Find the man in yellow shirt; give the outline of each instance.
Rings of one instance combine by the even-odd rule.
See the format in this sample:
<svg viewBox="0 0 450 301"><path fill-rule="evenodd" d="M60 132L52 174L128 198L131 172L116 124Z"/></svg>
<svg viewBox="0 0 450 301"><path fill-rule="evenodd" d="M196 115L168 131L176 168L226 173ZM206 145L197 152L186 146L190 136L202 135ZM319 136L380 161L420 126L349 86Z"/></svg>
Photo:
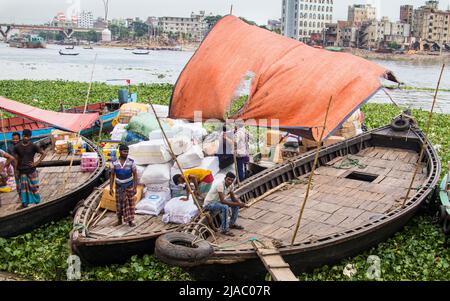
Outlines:
<svg viewBox="0 0 450 301"><path fill-rule="evenodd" d="M177 174L173 177L173 181L175 185L185 184L185 178L189 180L189 182L194 184L195 189L194 190L195 194L203 199L211 188L214 181L214 177L211 170L197 168L193 169L188 169L183 172L184 178L181 174Z"/></svg>

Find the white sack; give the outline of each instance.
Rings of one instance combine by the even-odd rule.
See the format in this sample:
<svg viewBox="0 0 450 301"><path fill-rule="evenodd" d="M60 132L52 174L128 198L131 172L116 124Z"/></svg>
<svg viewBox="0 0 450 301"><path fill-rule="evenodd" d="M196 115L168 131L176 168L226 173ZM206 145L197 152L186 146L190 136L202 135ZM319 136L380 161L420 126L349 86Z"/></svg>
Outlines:
<svg viewBox="0 0 450 301"><path fill-rule="evenodd" d="M181 201L181 199L186 197L178 197L172 199L165 205L164 210L165 214L163 216L162 221L165 223L173 223L184 224L189 223L192 219L194 217L198 214L198 210L191 197L186 201Z"/></svg>
<svg viewBox="0 0 450 301"><path fill-rule="evenodd" d="M170 179L170 164L165 163L167 164L156 164L148 165L145 170L141 179L141 183L145 185L152 184L161 184L168 183Z"/></svg>

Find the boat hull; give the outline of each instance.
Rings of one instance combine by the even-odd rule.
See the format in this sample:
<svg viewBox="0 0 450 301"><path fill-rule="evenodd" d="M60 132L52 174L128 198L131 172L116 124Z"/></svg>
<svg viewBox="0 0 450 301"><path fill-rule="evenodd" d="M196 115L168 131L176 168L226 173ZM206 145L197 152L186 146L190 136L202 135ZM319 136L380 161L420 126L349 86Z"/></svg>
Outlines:
<svg viewBox="0 0 450 301"><path fill-rule="evenodd" d="M101 184L101 177L103 176L105 169L105 162L102 154L93 143L86 139L85 140L89 145L89 146L98 153L101 159L100 164L101 164L89 181L81 185L76 189L56 199L33 206L24 210L20 210L11 214L1 217L0 218L0 237L10 237L22 234L30 231L49 222L58 220L69 215L72 210L74 209L78 202L88 196L94 188Z"/></svg>
<svg viewBox="0 0 450 301"><path fill-rule="evenodd" d="M441 162L434 148L429 142L425 150L425 160L427 167L427 178L418 191L411 193L409 201L404 208L400 207L373 221L369 221L356 227L352 230L323 237L316 241L308 240L291 246L286 244L279 248L280 253L296 274L309 271L322 266L332 264L349 257L354 256L384 241L403 228L422 206L423 202L431 196L438 182L441 169ZM218 250L205 262L186 269L198 280L258 280L263 280L267 272L264 266L254 250L250 248L246 250ZM409 150L419 153L424 138L422 133L414 131L400 133L391 131L389 127L385 127L325 148L321 151L319 159L319 166L323 166L335 158L347 153L356 154L361 150L367 147L388 147ZM247 202L260 196L283 183L297 178L299 174L308 174L311 170L315 154L311 152L299 158L293 163L283 164L271 169L265 170L242 183L242 185L235 193Z"/></svg>

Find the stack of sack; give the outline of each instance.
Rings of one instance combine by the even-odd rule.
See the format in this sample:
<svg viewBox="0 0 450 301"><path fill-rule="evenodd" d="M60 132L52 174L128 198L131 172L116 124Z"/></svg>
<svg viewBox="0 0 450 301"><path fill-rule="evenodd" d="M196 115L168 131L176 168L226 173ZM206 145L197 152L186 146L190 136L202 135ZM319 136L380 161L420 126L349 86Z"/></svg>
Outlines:
<svg viewBox="0 0 450 301"><path fill-rule="evenodd" d="M164 210L164 214L161 220L165 223L169 223L186 224L190 222L198 213L198 209L193 200L191 196L186 201L186 197L177 197L172 199L165 205Z"/></svg>

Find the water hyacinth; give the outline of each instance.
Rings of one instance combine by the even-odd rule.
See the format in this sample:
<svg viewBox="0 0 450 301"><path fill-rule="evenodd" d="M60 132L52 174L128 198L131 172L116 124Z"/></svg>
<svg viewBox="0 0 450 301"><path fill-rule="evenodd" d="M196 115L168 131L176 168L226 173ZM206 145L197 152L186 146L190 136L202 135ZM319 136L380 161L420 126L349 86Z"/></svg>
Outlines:
<svg viewBox="0 0 450 301"><path fill-rule="evenodd" d="M410 221L405 228L389 239L355 257L346 259L332 266L325 266L308 273L298 275L300 280L336 280L340 281L359 280L450 280L450 253L444 245L444 237L441 228L432 223L432 219L427 213L422 213ZM10 272L31 280L66 280L70 249L68 241L73 219L69 217L59 221L50 223L31 232L14 238L0 239L0 271ZM68 107L83 104L86 96L88 84L84 83L57 81L0 81L0 95L37 106L45 109L58 110L62 101ZM97 267L81 266L81 280L195 280L181 269L168 266L160 262L151 254L141 257L132 257L126 264ZM431 139L444 163L450 160L450 115L435 113ZM366 125L371 129L389 124L393 117L401 113L400 109L392 105L368 104L363 107L366 118ZM131 87L132 92L138 92L140 101L144 102L150 97L154 103L168 104L173 87L167 83L163 85L140 85ZM107 101L111 98L116 98L118 86L110 86L96 82L92 87L90 103ZM423 130L428 119L428 112L413 109L413 114ZM379 257L379 274L368 272L374 264L373 260L368 260L370 255ZM443 175L447 170L447 164L443 164Z"/></svg>

